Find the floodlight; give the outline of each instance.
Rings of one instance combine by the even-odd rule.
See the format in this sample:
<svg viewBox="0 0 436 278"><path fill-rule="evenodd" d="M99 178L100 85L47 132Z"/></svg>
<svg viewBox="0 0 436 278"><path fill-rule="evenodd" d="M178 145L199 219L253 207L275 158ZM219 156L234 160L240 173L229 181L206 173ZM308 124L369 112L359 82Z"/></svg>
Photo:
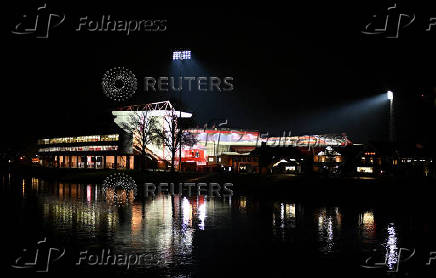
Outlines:
<svg viewBox="0 0 436 278"><path fill-rule="evenodd" d="M173 54L173 60L190 60L191 58L191 51L189 50L186 50L182 51L174 51Z"/></svg>
<svg viewBox="0 0 436 278"><path fill-rule="evenodd" d="M389 100L393 100L393 92L392 91L388 91L387 94L387 99Z"/></svg>

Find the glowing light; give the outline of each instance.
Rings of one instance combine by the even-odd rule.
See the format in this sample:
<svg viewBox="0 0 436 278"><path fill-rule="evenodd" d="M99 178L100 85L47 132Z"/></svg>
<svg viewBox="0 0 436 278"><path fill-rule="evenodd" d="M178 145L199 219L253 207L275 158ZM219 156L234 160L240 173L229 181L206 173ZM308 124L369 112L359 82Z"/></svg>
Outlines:
<svg viewBox="0 0 436 278"><path fill-rule="evenodd" d="M242 196L241 195L240 202L240 208L245 209L247 204L247 202L246 197Z"/></svg>
<svg viewBox="0 0 436 278"><path fill-rule="evenodd" d="M398 262L398 250L397 241L398 243L397 233L395 227L393 223L390 223L387 229L388 235L388 237L386 241L386 265L388 266L389 270L393 270L395 266Z"/></svg>
<svg viewBox="0 0 436 278"><path fill-rule="evenodd" d="M198 209L199 213L198 217L200 221L199 226L200 229L203 230L204 230L205 225L206 211L206 201L204 201L204 203L199 206Z"/></svg>
<svg viewBox="0 0 436 278"><path fill-rule="evenodd" d="M190 60L191 58L191 51L187 50L183 50L185 51L174 51L173 54L173 60Z"/></svg>
<svg viewBox="0 0 436 278"><path fill-rule="evenodd" d="M87 188L87 201L90 202L91 202L91 185L88 185Z"/></svg>
<svg viewBox="0 0 436 278"><path fill-rule="evenodd" d="M387 94L387 99L389 100L393 100L393 92L392 91L388 91Z"/></svg>
<svg viewBox="0 0 436 278"><path fill-rule="evenodd" d="M362 220L364 225L374 225L374 214L371 212L365 212L363 215L363 220Z"/></svg>
<svg viewBox="0 0 436 278"><path fill-rule="evenodd" d="M192 224L192 207L189 201L186 197L183 197L182 204L181 208L182 208L183 221L183 225L185 226L189 226L189 228Z"/></svg>
<svg viewBox="0 0 436 278"><path fill-rule="evenodd" d="M357 167L356 169L358 173L373 173L373 167Z"/></svg>
<svg viewBox="0 0 436 278"><path fill-rule="evenodd" d="M295 171L295 166L285 166L285 171Z"/></svg>
<svg viewBox="0 0 436 278"><path fill-rule="evenodd" d="M295 208L295 204L286 204L286 214L291 218L295 218L296 216Z"/></svg>
<svg viewBox="0 0 436 278"><path fill-rule="evenodd" d="M319 211L317 216L318 224L318 230L319 242L321 243L320 250L322 253L326 254L330 253L335 252L337 239L338 235L340 235L341 229L342 215L337 207L333 212L331 209L327 210L327 208L324 208Z"/></svg>

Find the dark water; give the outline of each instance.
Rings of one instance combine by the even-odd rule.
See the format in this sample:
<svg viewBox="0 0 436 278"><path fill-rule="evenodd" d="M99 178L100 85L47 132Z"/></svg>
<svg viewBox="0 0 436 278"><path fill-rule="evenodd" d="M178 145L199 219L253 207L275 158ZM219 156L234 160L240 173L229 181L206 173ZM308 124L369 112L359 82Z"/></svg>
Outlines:
<svg viewBox="0 0 436 278"><path fill-rule="evenodd" d="M22 178L6 174L1 177L2 220L1 225L5 236L3 270L16 273L23 272L30 273L42 269L46 266L43 255L36 266L26 269L14 269L10 265L22 265L22 261L14 263L19 256L30 261L31 255L23 255L22 249L31 250L54 247L53 256L65 249L65 254L57 261L50 263L49 273L62 274L101 274L110 275L187 277L232 276L246 277L255 276L280 277L316 275L331 277L341 274L365 277L371 276L390 277L433 277L436 265L436 258L431 265L426 265L432 251L436 251L436 223L434 203L422 202L415 200L397 202L387 196L385 201L375 205L360 205L322 202L298 202L290 198L234 195L230 198L214 198L159 195L153 199L144 197L140 189L134 199L126 195L118 195L120 202L110 202L99 184L75 184L41 180L37 178ZM109 251L113 255L122 255L119 263L104 266L105 260L112 262L101 254ZM123 253L132 261L130 266L123 264ZM356 188L356 196L349 196L345 198L358 198L360 188ZM46 243L37 245L44 238ZM85 258L77 265L81 256Z"/></svg>

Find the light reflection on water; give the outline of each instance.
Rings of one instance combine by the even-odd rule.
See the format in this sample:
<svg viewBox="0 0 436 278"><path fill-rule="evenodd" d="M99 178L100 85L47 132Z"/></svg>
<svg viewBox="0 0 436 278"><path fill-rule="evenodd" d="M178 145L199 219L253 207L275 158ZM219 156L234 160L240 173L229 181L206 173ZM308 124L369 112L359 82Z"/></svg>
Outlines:
<svg viewBox="0 0 436 278"><path fill-rule="evenodd" d="M226 213L229 211L221 208L229 207L230 200L224 201L218 201L208 200L203 197L192 197L160 195L152 199L130 202L122 208L112 204L110 196L105 196L99 185L87 185L58 183L48 192L39 195L39 200L44 221L53 226L59 234L68 234L75 230L75 236L79 240L83 239L88 240L102 235L111 241L112 249L127 252L139 252L153 255L155 261L149 263L160 268L169 264L178 263L189 264L192 260L192 248L195 231L202 231L207 229L209 215L220 217L220 212ZM110 190L104 193L110 195ZM120 192L118 196L124 196Z"/></svg>
<svg viewBox="0 0 436 278"><path fill-rule="evenodd" d="M385 243L386 253L386 264L389 270L392 271L396 266L398 262L398 243L397 230L394 223L390 223L387 228L387 238Z"/></svg>
<svg viewBox="0 0 436 278"><path fill-rule="evenodd" d="M192 266L198 263L198 254L194 251L204 245L200 240L215 241L215 235L229 231L233 233L241 233L233 221L237 218L237 223L247 223L253 227L252 222L260 221L261 225L266 225L271 235L290 250L300 241L310 242L307 248L311 248L324 256L333 256L342 251L343 245L358 245L359 251L366 252L382 244L388 270L394 270L398 261L399 237L397 224L388 222L372 209L364 209L350 212L341 207L316 206L312 207L293 201L286 200L274 201L261 200L246 196L236 196L231 199L208 199L204 197L195 197L158 195L154 199L132 198L127 194L118 194L127 201L124 207L114 206L103 193L101 185L85 184L51 183L37 178L17 180L17 193L25 200L31 195L37 196L39 211L46 229L53 229L56 235L67 236L76 242L96 246L103 243L115 252L127 252L151 254L154 261L150 262L154 267L161 268L184 265ZM244 237L251 244L257 244L256 237L251 238L251 228L246 228ZM259 211L267 212L267 217L258 221ZM347 230L356 235L352 238L343 236L348 235ZM209 237L203 236L212 231L216 233ZM8 179L1 179L9 184Z"/></svg>
<svg viewBox="0 0 436 278"><path fill-rule="evenodd" d="M341 235L342 223L342 215L338 207L332 208L328 208L324 207L317 211L315 214L317 218L318 230L318 238L320 246L320 251L324 254L334 253L336 251L337 245Z"/></svg>
<svg viewBox="0 0 436 278"><path fill-rule="evenodd" d="M359 226L359 233L360 239L366 249L366 251L368 251L375 247L376 241L376 227L375 216L373 211L366 211L359 214L359 218L358 222Z"/></svg>

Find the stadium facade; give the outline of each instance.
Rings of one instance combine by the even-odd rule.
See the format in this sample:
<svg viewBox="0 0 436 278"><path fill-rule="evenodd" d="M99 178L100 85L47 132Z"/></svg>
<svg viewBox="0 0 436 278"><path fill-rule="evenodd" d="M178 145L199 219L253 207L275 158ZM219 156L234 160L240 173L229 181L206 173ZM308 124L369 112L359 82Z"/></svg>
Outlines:
<svg viewBox="0 0 436 278"><path fill-rule="evenodd" d="M135 141L129 127L131 115L140 114L156 118L162 129L167 130L171 128L167 119L173 115L184 118L191 118L193 114L175 110L169 101L148 104L124 107L112 112L115 123L118 129L106 134L83 135L66 137L46 138L38 139L38 158L36 162L45 167L74 168L115 169L133 169L138 168L138 154L134 149ZM326 148L339 148L352 145L351 141L344 135L307 135L301 136L263 137L259 131L224 128L200 128L185 130L195 136L197 142L192 146L182 146L181 154L182 168L193 168L198 169L213 167L221 167L228 171L249 171L259 172L259 157L251 154L255 149L263 146L272 147L294 147L303 151L312 153L317 161L326 161ZM155 162L156 168L167 169L171 160L171 152L166 146L151 142L147 147L151 159ZM288 170L297 171L298 165L286 166ZM177 152L175 162L176 169L178 169L179 157L179 152ZM336 152L335 162L340 162L340 154ZM293 164L291 160L281 159L282 161Z"/></svg>

